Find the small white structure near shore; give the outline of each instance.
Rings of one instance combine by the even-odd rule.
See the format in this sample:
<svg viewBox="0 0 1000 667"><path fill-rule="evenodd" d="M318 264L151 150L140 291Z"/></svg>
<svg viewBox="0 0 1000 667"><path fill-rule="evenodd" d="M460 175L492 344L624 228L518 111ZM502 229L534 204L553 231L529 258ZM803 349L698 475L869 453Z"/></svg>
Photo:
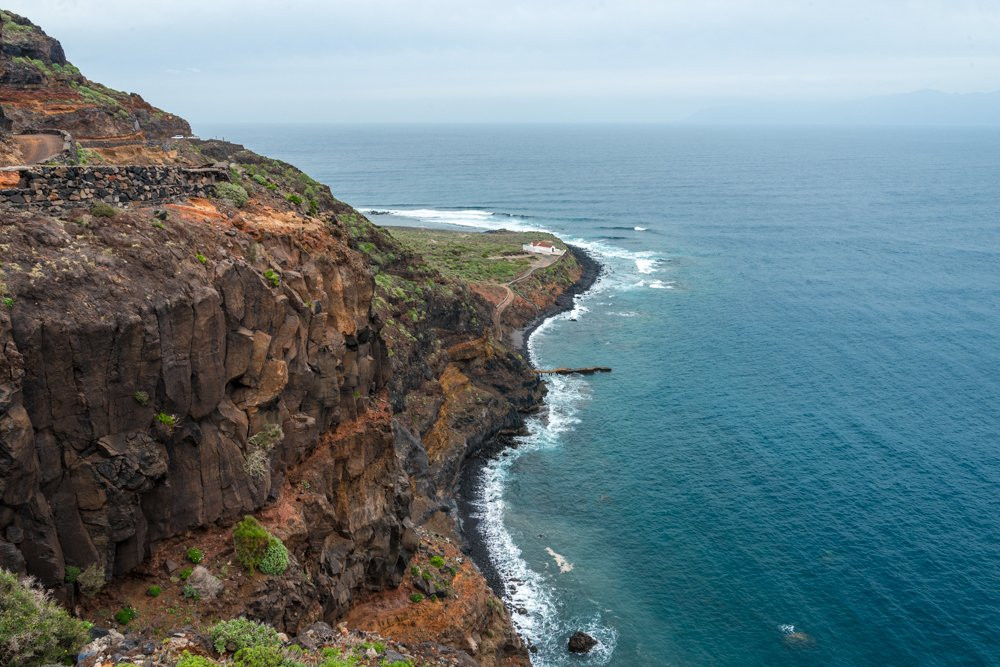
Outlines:
<svg viewBox="0 0 1000 667"><path fill-rule="evenodd" d="M522 249L526 252L547 255L552 255L556 256L564 254L565 251L555 246L552 242L543 240L541 241L536 241L522 245Z"/></svg>

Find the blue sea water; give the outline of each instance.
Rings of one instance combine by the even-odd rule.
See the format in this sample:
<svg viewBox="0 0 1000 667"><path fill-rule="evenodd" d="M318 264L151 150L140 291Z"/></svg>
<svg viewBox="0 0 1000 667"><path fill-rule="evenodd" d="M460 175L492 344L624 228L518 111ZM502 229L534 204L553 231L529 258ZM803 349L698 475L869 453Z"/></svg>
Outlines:
<svg viewBox="0 0 1000 667"><path fill-rule="evenodd" d="M531 352L541 366L610 365L612 375L552 378L545 415L529 423L530 436L484 470L479 508L495 565L511 581L507 598L519 629L537 646L536 665L905 665L1000 664L1000 132L988 129L599 127L261 127L200 128L301 166L354 206L397 213L372 220L476 227L542 228L580 244L606 265L606 273L571 313L549 321L530 339ZM582 659L565 653L566 636L583 627L602 641L593 654Z"/></svg>

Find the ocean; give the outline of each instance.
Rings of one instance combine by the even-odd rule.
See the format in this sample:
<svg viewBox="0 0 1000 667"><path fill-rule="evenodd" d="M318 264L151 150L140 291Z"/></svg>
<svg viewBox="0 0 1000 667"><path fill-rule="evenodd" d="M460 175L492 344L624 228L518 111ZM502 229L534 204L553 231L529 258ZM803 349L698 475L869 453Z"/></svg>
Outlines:
<svg viewBox="0 0 1000 667"><path fill-rule="evenodd" d="M604 274L572 311L545 322L528 341L538 366L611 365L609 375L551 378L546 407L515 448L485 467L474 500L494 566L508 582L506 596L518 629L536 646L535 665L1000 665L1000 133L997 129L623 126L232 126L195 128L297 164L358 209L394 212L370 217L378 223L549 230L585 249L606 266ZM586 658L568 655L565 639L581 628L601 641Z"/></svg>

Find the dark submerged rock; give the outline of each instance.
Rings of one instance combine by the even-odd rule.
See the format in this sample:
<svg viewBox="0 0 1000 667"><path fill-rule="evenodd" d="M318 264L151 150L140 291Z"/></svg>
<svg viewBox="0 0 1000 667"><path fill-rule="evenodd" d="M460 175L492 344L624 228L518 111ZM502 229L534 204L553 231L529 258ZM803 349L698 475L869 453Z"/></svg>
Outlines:
<svg viewBox="0 0 1000 667"><path fill-rule="evenodd" d="M598 643L593 637L579 630L571 636L568 642L568 650L573 653L587 653Z"/></svg>

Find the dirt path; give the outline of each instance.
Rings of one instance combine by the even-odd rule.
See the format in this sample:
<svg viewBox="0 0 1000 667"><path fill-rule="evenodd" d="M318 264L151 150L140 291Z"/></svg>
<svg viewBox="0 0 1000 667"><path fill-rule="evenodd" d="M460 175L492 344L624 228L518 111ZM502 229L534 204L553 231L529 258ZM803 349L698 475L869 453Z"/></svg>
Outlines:
<svg viewBox="0 0 1000 667"><path fill-rule="evenodd" d="M37 134L28 134L26 135L15 135L13 138L20 149L23 156L25 165L35 164L49 159L57 155L62 151L64 140L61 135Z"/></svg>
<svg viewBox="0 0 1000 667"><path fill-rule="evenodd" d="M545 256L537 258L533 264L527 269L519 274L512 280L502 285L506 292L504 299L498 304L494 312L494 323L498 328L503 311L513 302L515 294L511 286L528 278L536 271L547 267L553 264L560 259L563 255L556 256Z"/></svg>

